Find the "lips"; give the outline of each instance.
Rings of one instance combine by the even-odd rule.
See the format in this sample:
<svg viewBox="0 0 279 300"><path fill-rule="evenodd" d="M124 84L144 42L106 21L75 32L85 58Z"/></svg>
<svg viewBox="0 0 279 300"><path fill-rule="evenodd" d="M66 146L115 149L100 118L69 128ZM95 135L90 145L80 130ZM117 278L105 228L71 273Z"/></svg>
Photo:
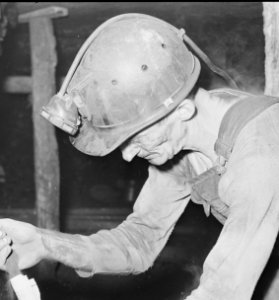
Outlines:
<svg viewBox="0 0 279 300"><path fill-rule="evenodd" d="M149 160L153 158L155 158L153 157L157 155L157 153L153 153L149 154L141 157L148 160Z"/></svg>

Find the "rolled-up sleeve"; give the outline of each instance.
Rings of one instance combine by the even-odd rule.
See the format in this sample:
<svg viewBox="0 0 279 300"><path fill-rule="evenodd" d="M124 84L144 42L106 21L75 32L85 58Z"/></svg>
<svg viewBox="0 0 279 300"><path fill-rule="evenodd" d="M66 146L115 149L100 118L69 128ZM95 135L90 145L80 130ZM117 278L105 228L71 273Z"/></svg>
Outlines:
<svg viewBox="0 0 279 300"><path fill-rule="evenodd" d="M86 242L88 251L84 255L87 260L87 268L88 274L99 273L138 273L143 272L153 265L154 261L165 245L177 221L183 212L189 201L190 195L190 187L187 180L187 172L184 163L180 162L168 168L158 168L154 166L149 166L149 176L138 197L133 208L133 212L116 228L109 230L102 230L88 237L83 236L84 241ZM80 270L77 272L84 277L87 274Z"/></svg>

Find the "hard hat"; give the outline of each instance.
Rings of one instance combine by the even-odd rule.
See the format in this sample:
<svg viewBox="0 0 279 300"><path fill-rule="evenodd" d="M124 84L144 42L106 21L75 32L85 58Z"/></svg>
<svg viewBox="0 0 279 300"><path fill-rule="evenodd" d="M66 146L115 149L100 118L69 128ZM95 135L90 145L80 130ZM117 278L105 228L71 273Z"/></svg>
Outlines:
<svg viewBox="0 0 279 300"><path fill-rule="evenodd" d="M192 89L198 78L200 71L200 62L188 49L184 43L180 30L162 20L143 14L126 14L112 18L97 28L87 45L79 64L75 66L70 78L65 86L65 92L57 96L52 100L56 107L68 107L71 122L67 122L64 116L56 118L46 106L42 114L56 125L73 134L77 131L75 135L70 138L73 145L82 152L91 155L103 156L111 152L132 136L161 119L172 111L182 102ZM76 106L80 116L80 121L76 116ZM74 125L69 130L70 123ZM59 98L61 103L57 105Z"/></svg>

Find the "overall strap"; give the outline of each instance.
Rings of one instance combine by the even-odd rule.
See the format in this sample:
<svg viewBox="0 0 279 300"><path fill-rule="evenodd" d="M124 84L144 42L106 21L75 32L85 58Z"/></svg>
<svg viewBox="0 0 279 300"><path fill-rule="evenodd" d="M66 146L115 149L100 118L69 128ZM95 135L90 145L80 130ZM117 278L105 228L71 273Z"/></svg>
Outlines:
<svg viewBox="0 0 279 300"><path fill-rule="evenodd" d="M209 216L210 212L223 224L224 224L229 214L229 206L220 199L218 192L218 187L221 176L226 170L225 164L228 160L233 149L236 140L240 132L245 126L250 121L271 105L279 103L279 99L265 96L251 96L243 98L236 103L227 111L222 120L217 141L216 141L214 149L219 158L219 162L217 162L215 166L194 178L190 182L192 185L192 201L198 204L202 204L204 206L204 210L207 216Z"/></svg>
<svg viewBox="0 0 279 300"><path fill-rule="evenodd" d="M215 144L214 149L217 155L223 157L227 161L229 158L233 149L236 140L240 132L244 127L247 123L257 116L266 109L272 105L279 103L279 99L274 97L266 96L251 96L238 101L226 112L221 123L218 138Z"/></svg>

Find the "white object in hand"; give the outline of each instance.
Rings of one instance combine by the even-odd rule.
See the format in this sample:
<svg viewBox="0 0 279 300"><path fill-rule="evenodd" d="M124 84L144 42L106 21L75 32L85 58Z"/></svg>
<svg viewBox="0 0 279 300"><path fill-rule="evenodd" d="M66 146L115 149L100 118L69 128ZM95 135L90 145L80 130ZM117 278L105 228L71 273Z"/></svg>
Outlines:
<svg viewBox="0 0 279 300"><path fill-rule="evenodd" d="M41 299L40 292L36 283L34 279L30 279L25 275L20 274L10 279L11 284L15 292L18 299L19 300L39 300Z"/></svg>

